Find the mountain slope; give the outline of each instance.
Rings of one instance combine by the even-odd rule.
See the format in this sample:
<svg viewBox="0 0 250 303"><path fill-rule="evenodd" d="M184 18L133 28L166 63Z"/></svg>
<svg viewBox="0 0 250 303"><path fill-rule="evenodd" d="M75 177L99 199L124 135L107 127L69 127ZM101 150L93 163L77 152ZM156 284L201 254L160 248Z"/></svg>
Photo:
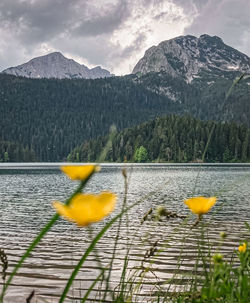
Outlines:
<svg viewBox="0 0 250 303"><path fill-rule="evenodd" d="M172 101L174 105L179 105L179 113L184 114L188 113L193 116L204 120L233 121L244 124L250 127L250 104L249 100L250 92L250 77L245 77L233 87L233 84L240 74L237 72L232 72L228 73L227 77L214 77L214 78L194 80L190 83L179 77L175 78L164 72L155 73L153 72L142 75L135 74L130 76L131 80L138 85L149 91L157 94L163 97L165 96Z"/></svg>
<svg viewBox="0 0 250 303"><path fill-rule="evenodd" d="M67 78L78 78L91 79L109 77L113 76L108 70L103 69L99 66L92 69L78 63L71 59L68 59L59 52L55 52L47 55L35 58L26 63L13 67L6 69L1 73L3 73L31 78L60 78L58 79Z"/></svg>
<svg viewBox="0 0 250 303"><path fill-rule="evenodd" d="M250 57L223 43L222 39L216 36L202 35L198 38L194 36L188 35L186 36L182 36L169 40L161 42L158 46L154 46L147 50L143 58L141 58L134 68L132 73L140 73L145 74L151 72L165 72L173 77L181 77L187 82L191 83L193 79L201 77L205 74L211 74L214 76L225 77L228 72L237 71L243 73L250 73Z"/></svg>

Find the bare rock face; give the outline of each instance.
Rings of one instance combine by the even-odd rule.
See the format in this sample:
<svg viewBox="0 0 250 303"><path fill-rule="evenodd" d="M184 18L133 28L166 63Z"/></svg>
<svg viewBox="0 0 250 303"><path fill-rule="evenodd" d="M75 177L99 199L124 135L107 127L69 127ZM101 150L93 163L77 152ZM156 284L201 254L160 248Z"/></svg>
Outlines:
<svg viewBox="0 0 250 303"><path fill-rule="evenodd" d="M21 76L31 78L60 78L58 79L67 78L88 78L92 79L109 77L113 76L108 70L103 69L99 66L89 70L88 66L82 65L71 59L68 59L59 52L54 52L47 55L35 58L24 64L9 68L4 70L3 73L11 74L17 76Z"/></svg>
<svg viewBox="0 0 250 303"><path fill-rule="evenodd" d="M139 72L143 74L151 72L165 72L174 77L179 77L184 78L186 82L192 82L193 79L200 76L200 73L205 72L215 73L238 71L244 73L250 73L250 58L246 55L227 45L222 40L222 39L216 36L202 35L198 38L194 36L188 35L186 36L182 36L169 40L161 42L158 46L153 46L146 51L144 56L135 66L132 73L136 74Z"/></svg>

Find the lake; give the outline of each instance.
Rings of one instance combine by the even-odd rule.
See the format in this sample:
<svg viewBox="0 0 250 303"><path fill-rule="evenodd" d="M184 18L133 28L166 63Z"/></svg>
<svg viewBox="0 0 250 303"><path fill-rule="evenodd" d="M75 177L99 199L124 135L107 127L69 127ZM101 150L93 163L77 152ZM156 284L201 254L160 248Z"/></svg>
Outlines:
<svg viewBox="0 0 250 303"><path fill-rule="evenodd" d="M129 269L133 270L140 267L148 250L157 243L160 252L155 256L151 271L146 276L145 287L140 294L142 302L146 302L147 294L153 291L156 284L165 288L165 282L173 275L181 247L180 242L185 238L185 258L180 267L181 272L185 275L194 263L195 249L197 242L198 228L190 229L191 223L187 227L182 225L183 218L171 218L160 221L147 220L142 225L141 220L148 210L162 204L170 211L182 216L190 213L182 201L193 196L217 196L218 200L211 212L204 216L203 220L208 226L208 236L226 257L239 245L239 241L245 237L249 237L243 222L250 222L250 165L245 164L229 165L207 165L191 164L187 165L149 164L126 165L129 178L128 205L144 197L142 202L128 213L128 230L126 223L126 216L123 217L114 266L111 277L112 285L116 285L119 280L126 250L127 244L131 242ZM13 265L24 252L31 241L55 213L51 205L52 200L64 201L76 188L78 182L69 180L59 169L59 163L47 164L36 163L28 164L15 164L1 164L0 172L1 246L8 255L9 264L8 273L13 269ZM27 260L16 276L6 295L6 302L24 302L31 291L35 290L35 302L57 302L60 295L75 265L90 242L91 234L86 228L80 228L60 218L52 229ZM84 191L97 193L103 190L115 191L119 198L115 211L111 216L118 214L121 208L124 191L124 181L121 172L124 165L114 164L103 164L100 172L94 175ZM99 272L95 255L91 254L69 293L68 302L78 302ZM117 234L117 223L105 235L97 245L97 252L103 265L108 265L113 250L114 240ZM91 226L94 233L98 232L110 218ZM223 230L229 235L222 244L219 234ZM176 285L180 284L181 278L176 277ZM191 221L196 221L194 216Z"/></svg>

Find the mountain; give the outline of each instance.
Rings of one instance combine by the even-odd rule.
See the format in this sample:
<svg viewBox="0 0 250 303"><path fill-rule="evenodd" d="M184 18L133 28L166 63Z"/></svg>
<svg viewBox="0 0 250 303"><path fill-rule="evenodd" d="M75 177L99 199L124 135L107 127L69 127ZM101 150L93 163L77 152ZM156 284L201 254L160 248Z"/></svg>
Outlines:
<svg viewBox="0 0 250 303"><path fill-rule="evenodd" d="M130 162L201 162L207 141L211 133L211 139L204 160L206 162L250 162L250 129L232 122L226 123L203 121L187 116L168 115L150 121L121 131L113 136L112 143L103 160L111 162L123 162L125 159ZM67 158L70 161L93 162L97 160L108 141L108 136L88 141L73 149Z"/></svg>
<svg viewBox="0 0 250 303"><path fill-rule="evenodd" d="M13 67L8 68L2 71L2 73L11 74L11 75L20 76L31 78L60 78L58 79L67 78L79 78L90 79L110 77L113 76L110 72L98 66L94 68L90 69L84 65L78 63L72 59L65 58L60 52L54 52L47 55L38 57L33 59L26 63Z"/></svg>
<svg viewBox="0 0 250 303"><path fill-rule="evenodd" d="M246 55L231 47L223 43L222 39L216 36L202 35L198 38L193 36L188 35L161 42L158 46L154 46L147 50L144 56L136 65L131 76L134 82L155 93L167 97L172 100L175 104L180 103L183 113L188 113L201 119L212 119L220 121L235 121L249 125L250 105L249 99L250 91L250 58ZM236 85L232 84L239 78L242 80ZM244 78L240 78L244 72Z"/></svg>
<svg viewBox="0 0 250 303"><path fill-rule="evenodd" d="M246 55L231 47L225 44L222 39L216 36L202 35L198 38L194 36L188 35L161 42L158 46L153 46L146 51L144 57L140 59L133 69L133 74L139 73L144 74L151 72L164 72L175 78L178 77L184 79L187 83L191 83L194 79L206 77L209 75L214 78L219 77L225 77L233 71L236 71L242 73L250 73L250 58Z"/></svg>
<svg viewBox="0 0 250 303"><path fill-rule="evenodd" d="M190 83L179 77L173 77L165 72L153 72L142 75L136 74L128 76L138 86L148 90L150 93L154 93L160 96L165 97L172 101L173 105L177 109L179 114L189 114L202 120L233 121L244 124L250 127L250 104L249 100L250 92L250 77L246 76L242 78L239 78L241 74L235 71L227 74L227 77L212 77L203 76L203 78L195 79ZM241 80L237 82L237 78Z"/></svg>

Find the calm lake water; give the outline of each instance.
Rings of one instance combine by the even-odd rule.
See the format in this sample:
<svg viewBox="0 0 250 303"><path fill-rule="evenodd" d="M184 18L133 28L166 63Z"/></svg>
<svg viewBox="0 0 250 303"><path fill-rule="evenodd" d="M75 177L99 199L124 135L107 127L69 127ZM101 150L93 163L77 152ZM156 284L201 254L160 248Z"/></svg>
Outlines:
<svg viewBox="0 0 250 303"><path fill-rule="evenodd" d="M155 290L156 284L164 289L166 281L173 275L181 247L181 240L185 239L185 252L180 270L183 275L189 271L195 261L195 250L197 243L198 228L190 230L191 224L196 220L193 216L187 226L182 226L183 218L170 218L160 222L156 221L147 221L141 224L141 220L146 212L152 207L163 204L167 209L180 215L190 214L183 202L185 198L201 195L218 197L218 201L210 213L204 216L204 221L208 226L208 236L225 256L229 255L239 244L240 239L249 238L243 222L250 222L250 165L208 165L204 166L196 165L127 165L129 179L128 205L144 197L141 203L128 213L129 225L127 230L125 215L122 222L117 251L111 278L112 285L116 285L119 280L127 245L127 243L132 243L129 257L130 261L129 266L132 272L135 268L139 268L148 250L157 242L157 248L162 251L155 255L152 269L145 277L145 287L140 292L141 302L147 302L147 294ZM54 213L50 201L57 200L64 201L76 188L77 182L70 180L60 172L58 164L0 164L0 200L1 222L0 245L8 255L9 263L8 273L12 270L15 263L41 228L47 223ZM58 302L58 298L62 291L74 267L90 242L90 232L86 229L80 229L70 223L60 219L28 259L18 273L8 291L6 297L6 302L24 302L31 291L35 290L35 302ZM119 201L111 217L120 212L124 190L124 182L121 172L123 165L102 165L102 170L92 178L85 191L90 192L99 192L103 190L109 190L118 194ZM95 255L91 254L69 293L68 302L80 302L80 299L99 273ZM104 267L109 263L117 231L117 223L105 235L97 245L97 252ZM94 235L110 218L92 226ZM227 232L228 236L222 244L219 235L221 231ZM183 279L175 277L175 285L181 284ZM144 265L150 264L146 258ZM98 301L92 294L92 300ZM151 192L150 196L146 195Z"/></svg>

